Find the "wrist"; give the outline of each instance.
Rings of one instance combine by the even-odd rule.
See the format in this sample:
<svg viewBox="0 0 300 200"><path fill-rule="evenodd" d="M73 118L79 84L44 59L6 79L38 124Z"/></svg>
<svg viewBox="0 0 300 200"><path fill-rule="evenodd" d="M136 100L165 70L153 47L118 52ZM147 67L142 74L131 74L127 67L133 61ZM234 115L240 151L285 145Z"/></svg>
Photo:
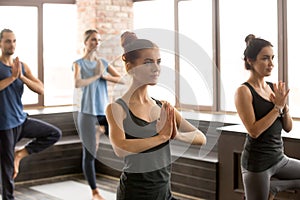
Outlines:
<svg viewBox="0 0 300 200"><path fill-rule="evenodd" d="M274 108L278 113L281 117L284 113L283 110L283 108L275 104L274 107Z"/></svg>

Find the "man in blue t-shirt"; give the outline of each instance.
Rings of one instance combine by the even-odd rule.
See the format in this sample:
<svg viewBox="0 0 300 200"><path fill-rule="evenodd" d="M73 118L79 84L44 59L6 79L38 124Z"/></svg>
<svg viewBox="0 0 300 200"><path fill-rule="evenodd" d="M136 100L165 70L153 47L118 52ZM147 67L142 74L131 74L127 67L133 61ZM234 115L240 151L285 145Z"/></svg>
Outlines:
<svg viewBox="0 0 300 200"><path fill-rule="evenodd" d="M2 187L2 200L14 200L13 189L14 191L14 178L18 175L20 161L26 156L43 150L52 145L60 139L61 135L61 131L56 127L40 120L29 118L27 114L23 110L23 105L21 100L24 88L24 84L31 90L43 96L44 89L43 84L40 80L33 76L29 67L19 60L17 56L14 60L13 56L16 45L16 41L15 34L9 29L3 29L0 33L0 46L1 50L0 63L0 143L0 156ZM16 143L23 138L29 138L34 139L25 146L25 147L15 151Z"/></svg>

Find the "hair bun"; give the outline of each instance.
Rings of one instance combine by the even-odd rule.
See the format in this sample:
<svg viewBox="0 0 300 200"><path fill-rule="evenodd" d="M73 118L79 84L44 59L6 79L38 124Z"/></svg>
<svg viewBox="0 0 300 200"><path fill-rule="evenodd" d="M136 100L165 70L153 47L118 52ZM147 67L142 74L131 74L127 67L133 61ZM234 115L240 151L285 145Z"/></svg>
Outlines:
<svg viewBox="0 0 300 200"><path fill-rule="evenodd" d="M128 31L124 32L121 36L121 44L123 48L128 45L134 41L138 39L135 33L133 32Z"/></svg>
<svg viewBox="0 0 300 200"><path fill-rule="evenodd" d="M250 44L251 40L255 39L256 38L254 34L250 34L246 36L245 41L247 46Z"/></svg>

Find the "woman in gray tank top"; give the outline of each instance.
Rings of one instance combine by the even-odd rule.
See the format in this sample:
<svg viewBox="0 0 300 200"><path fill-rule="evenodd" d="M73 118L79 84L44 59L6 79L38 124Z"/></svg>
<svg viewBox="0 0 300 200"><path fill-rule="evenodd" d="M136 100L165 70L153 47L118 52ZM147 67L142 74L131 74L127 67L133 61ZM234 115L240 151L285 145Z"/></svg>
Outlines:
<svg viewBox="0 0 300 200"><path fill-rule="evenodd" d="M171 159L170 146L170 139L178 139L193 144L201 145L206 143L206 138L203 133L180 116L179 112L167 102L162 102L148 96L148 86L156 84L161 71L160 63L161 59L158 47L149 40L142 39L138 39L134 33L130 32L126 32L121 35L121 40L124 51L122 58L125 63L127 72L132 76L132 82L127 92L119 99L115 102L108 105L106 112L110 130L110 141L117 156L124 158L125 163L118 187L117 196L118 200L132 199L155 200L168 200L173 199L170 188Z"/></svg>
<svg viewBox="0 0 300 200"><path fill-rule="evenodd" d="M271 42L258 38L251 34L246 37L247 46L244 53L245 68L250 71L250 78L238 88L235 95L235 103L237 111L244 125L248 132L245 142L241 160L242 175L246 199L249 200L272 200L278 192L290 189L295 189L300 188L300 161L286 156L283 151L283 142L281 136L282 130L289 132L292 128L292 120L287 103L286 104L289 91L286 87L284 82L280 81L276 84L265 81L265 77L270 76L274 66L273 61L274 56Z"/></svg>

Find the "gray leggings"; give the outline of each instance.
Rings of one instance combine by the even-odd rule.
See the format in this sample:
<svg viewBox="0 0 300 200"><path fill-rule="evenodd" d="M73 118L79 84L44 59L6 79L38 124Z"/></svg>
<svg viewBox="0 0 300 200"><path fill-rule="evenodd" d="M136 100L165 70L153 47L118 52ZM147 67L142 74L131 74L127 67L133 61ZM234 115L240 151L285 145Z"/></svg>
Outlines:
<svg viewBox="0 0 300 200"><path fill-rule="evenodd" d="M300 188L300 160L298 160L285 156L282 160L270 168L264 171L260 172L251 172L243 168L242 169L242 174L246 200L267 200L270 192L274 195L279 192L289 189L296 189Z"/></svg>

